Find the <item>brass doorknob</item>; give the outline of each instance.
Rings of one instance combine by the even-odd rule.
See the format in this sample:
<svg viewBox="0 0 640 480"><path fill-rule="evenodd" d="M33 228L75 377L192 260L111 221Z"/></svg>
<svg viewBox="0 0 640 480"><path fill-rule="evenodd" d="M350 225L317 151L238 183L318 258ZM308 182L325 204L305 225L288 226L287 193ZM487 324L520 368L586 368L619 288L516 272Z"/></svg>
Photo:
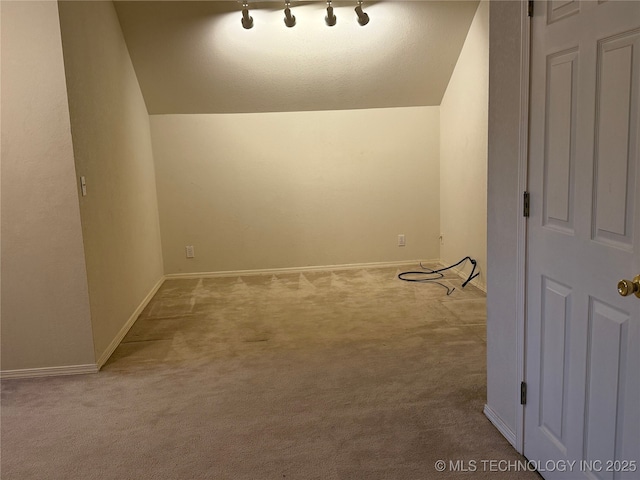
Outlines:
<svg viewBox="0 0 640 480"><path fill-rule="evenodd" d="M632 280L624 280L619 281L617 287L618 293L622 296L628 296L634 293L640 299L640 275L638 275Z"/></svg>

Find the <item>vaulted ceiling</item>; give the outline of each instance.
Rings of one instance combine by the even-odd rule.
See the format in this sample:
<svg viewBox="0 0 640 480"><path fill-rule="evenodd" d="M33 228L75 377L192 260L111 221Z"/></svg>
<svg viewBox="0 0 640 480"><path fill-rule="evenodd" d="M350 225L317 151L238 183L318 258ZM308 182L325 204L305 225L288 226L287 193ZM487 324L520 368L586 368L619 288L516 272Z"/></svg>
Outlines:
<svg viewBox="0 0 640 480"><path fill-rule="evenodd" d="M292 2L291 9L298 23L291 29L284 25L283 2L249 2L250 13L254 20L253 29L244 29L241 24L241 4L235 1L116 1L115 5L132 61L150 114L231 113L330 110L439 105L477 7L478 1L392 1L364 2L364 9L370 17L369 25L359 26L354 9L356 2L332 2L338 23L331 28L325 24L326 2Z"/></svg>

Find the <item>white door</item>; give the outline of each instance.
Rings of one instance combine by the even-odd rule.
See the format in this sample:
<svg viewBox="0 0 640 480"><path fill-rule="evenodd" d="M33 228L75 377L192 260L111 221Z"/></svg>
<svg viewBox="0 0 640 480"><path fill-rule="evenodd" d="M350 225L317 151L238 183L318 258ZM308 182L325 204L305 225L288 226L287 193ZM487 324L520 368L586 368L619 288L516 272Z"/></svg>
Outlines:
<svg viewBox="0 0 640 480"><path fill-rule="evenodd" d="M640 298L619 296L616 285L620 279L631 279L640 272L640 1L563 1L536 1L532 23L529 188L531 196L531 215L528 223L526 363L527 402L525 408L524 455L539 466L544 478L640 479Z"/></svg>

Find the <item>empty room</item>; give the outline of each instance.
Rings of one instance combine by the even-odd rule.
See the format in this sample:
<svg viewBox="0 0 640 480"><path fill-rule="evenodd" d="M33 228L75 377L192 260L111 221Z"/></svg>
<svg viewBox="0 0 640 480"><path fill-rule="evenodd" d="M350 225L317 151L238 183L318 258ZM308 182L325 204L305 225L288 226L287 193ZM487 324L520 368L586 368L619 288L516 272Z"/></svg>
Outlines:
<svg viewBox="0 0 640 480"><path fill-rule="evenodd" d="M536 96L536 42L529 39L533 11L526 2L450 1L295 2L183 1L1 1L0 6L2 62L1 279L1 478L298 479L531 478L548 477L526 440L527 387L525 380L525 300L536 293L525 289L526 185L529 78ZM548 25L576 13L559 6L535 10ZM544 273L542 286L558 294L565 284ZM533 190L531 215L538 215Z"/></svg>

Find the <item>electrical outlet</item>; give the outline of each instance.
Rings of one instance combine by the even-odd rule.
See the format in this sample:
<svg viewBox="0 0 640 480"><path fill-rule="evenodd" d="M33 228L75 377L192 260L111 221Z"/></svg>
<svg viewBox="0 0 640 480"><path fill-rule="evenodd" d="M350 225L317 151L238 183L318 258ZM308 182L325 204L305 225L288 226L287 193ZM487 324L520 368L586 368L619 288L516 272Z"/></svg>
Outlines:
<svg viewBox="0 0 640 480"><path fill-rule="evenodd" d="M439 237L440 245L444 245L444 235L442 232Z"/></svg>
<svg viewBox="0 0 640 480"><path fill-rule="evenodd" d="M194 247L192 246L186 246L185 248L186 254L186 258L194 258Z"/></svg>
<svg viewBox="0 0 640 480"><path fill-rule="evenodd" d="M401 247L406 245L406 241L405 236L404 234L399 234L398 237L398 246L400 246Z"/></svg>

